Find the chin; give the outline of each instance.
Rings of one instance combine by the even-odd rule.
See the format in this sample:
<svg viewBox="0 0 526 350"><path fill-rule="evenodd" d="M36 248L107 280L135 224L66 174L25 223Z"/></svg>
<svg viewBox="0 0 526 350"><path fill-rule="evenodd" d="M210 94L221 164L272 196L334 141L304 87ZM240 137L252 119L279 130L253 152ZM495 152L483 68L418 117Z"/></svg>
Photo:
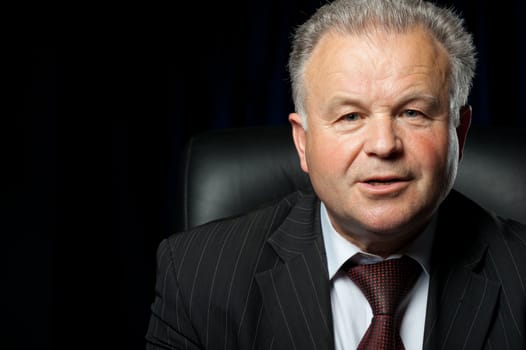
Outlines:
<svg viewBox="0 0 526 350"><path fill-rule="evenodd" d="M424 216L424 212L414 213L396 213L394 216L392 212L383 215L379 213L373 215L369 215L362 221L364 225L365 230L380 236L405 236L421 229L430 219L432 215L432 211L426 211Z"/></svg>

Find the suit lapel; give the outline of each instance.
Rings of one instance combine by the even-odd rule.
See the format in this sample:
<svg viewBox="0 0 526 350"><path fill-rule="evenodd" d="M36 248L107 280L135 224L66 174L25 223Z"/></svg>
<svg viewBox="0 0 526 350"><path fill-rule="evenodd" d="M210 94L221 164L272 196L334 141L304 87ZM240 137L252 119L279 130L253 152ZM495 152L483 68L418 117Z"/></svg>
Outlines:
<svg viewBox="0 0 526 350"><path fill-rule="evenodd" d="M333 349L333 337L328 276L325 253L319 220L319 203L314 196L309 195L302 198L292 209L288 217L268 241L280 259L274 268L259 273L256 277L263 299L264 306L275 335L278 348L304 350L312 349L318 350Z"/></svg>
<svg viewBox="0 0 526 350"><path fill-rule="evenodd" d="M500 289L498 285L465 269L461 268L456 271L452 270L440 272L433 276L431 281L426 324L425 331L424 349L428 350L435 349L481 349L493 317Z"/></svg>
<svg viewBox="0 0 526 350"><path fill-rule="evenodd" d="M487 221L484 225L484 229L476 227L473 212L465 209L473 206L457 194L453 193L443 206L440 213L440 219L433 251L429 294L424 339L424 349L428 350L437 349L481 349L494 316L497 302L500 291L500 285L485 278L483 272L485 256L487 249L486 243L481 239L483 230L490 226Z"/></svg>

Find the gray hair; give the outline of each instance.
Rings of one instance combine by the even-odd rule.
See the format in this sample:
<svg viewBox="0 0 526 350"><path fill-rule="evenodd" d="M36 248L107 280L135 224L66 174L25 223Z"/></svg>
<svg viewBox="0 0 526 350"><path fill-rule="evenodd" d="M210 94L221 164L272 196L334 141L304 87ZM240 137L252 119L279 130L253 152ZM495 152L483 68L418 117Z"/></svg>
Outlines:
<svg viewBox="0 0 526 350"><path fill-rule="evenodd" d="M311 55L316 45L324 34L330 31L352 34L363 34L380 27L389 31L402 32L419 25L426 29L446 50L450 62L449 79L450 116L455 126L459 123L459 108L466 104L474 76L476 61L476 53L471 34L464 28L464 20L450 8L442 8L430 2L422 0L337 0L321 6L311 18L297 28L293 36L292 47L288 65L291 81L293 99L296 111L301 117L305 128L307 114L305 110L306 88L304 84L304 75L306 63Z"/></svg>

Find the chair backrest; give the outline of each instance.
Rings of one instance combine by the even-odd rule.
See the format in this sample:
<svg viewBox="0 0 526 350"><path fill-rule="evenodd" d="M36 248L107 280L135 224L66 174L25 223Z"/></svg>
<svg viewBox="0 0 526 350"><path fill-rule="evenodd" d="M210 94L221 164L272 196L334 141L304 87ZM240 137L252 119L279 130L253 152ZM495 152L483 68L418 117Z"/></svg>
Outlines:
<svg viewBox="0 0 526 350"><path fill-rule="evenodd" d="M291 130L289 126L267 126L212 130L192 137L184 150L182 161L182 171L178 186L180 212L176 216L176 230L183 230L209 221L242 213L275 200L299 188L308 188L310 183L306 174L300 169L299 162L292 140ZM471 127L455 185L456 189L488 208L503 216L526 222L526 130L518 128L475 128Z"/></svg>

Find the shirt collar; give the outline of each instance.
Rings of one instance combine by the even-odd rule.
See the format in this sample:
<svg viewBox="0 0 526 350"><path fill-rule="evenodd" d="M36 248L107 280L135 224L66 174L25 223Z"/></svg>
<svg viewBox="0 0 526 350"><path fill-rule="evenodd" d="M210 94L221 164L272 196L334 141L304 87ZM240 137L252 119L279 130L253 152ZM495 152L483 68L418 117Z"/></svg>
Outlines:
<svg viewBox="0 0 526 350"><path fill-rule="evenodd" d="M344 263L352 257L357 259L361 263L372 263L384 260L382 257L364 252L355 245L347 240L335 230L330 220L325 206L322 201L320 208L321 227L327 256L328 270L330 280L334 277ZM420 235L407 247L400 253L391 255L387 259L400 257L403 253L415 259L422 267L425 273L429 275L430 267L430 258L433 239L436 228L437 216L436 212L431 221Z"/></svg>

